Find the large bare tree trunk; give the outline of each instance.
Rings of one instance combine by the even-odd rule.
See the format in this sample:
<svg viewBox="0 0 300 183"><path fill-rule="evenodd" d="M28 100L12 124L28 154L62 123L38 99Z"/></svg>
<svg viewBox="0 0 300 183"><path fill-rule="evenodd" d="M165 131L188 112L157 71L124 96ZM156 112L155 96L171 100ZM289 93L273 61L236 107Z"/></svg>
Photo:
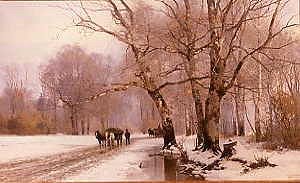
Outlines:
<svg viewBox="0 0 300 183"><path fill-rule="evenodd" d="M199 85L195 80L191 80L190 83L191 85L192 95L194 102L197 120L197 140L196 149L200 146L203 141L202 139L203 137L203 130L204 116L201 98L201 89ZM188 63L185 64L185 71L189 79L193 78L196 72L196 69L195 60L194 60L191 55L190 58L187 59Z"/></svg>
<svg viewBox="0 0 300 183"><path fill-rule="evenodd" d="M168 147L169 144L174 145L176 144L175 134L174 130L173 123L169 116L170 112L166 103L160 92L157 90L153 91L148 91L148 93L154 102L159 112L160 116L162 120L162 124L164 139L164 144L163 149L167 147Z"/></svg>
<svg viewBox="0 0 300 183"><path fill-rule="evenodd" d="M176 144L176 141L174 128L173 123L170 117L170 111L165 100L158 89L153 79L149 74L149 69L145 64L140 58L139 56L140 54L137 48L133 45L131 45L131 48L133 52L135 57L136 63L138 63L139 70L141 71L139 75L136 75L144 85L143 89L145 89L151 98L154 102L157 108L162 121L163 134L164 138L164 144L163 149L167 147L168 147L169 144L174 145Z"/></svg>
<svg viewBox="0 0 300 183"><path fill-rule="evenodd" d="M195 82L196 81L191 81L192 91L192 93L195 105L197 121L197 147L199 147L203 141L202 139L203 137L203 129L204 117L202 103L201 98L200 89Z"/></svg>
<svg viewBox="0 0 300 183"><path fill-rule="evenodd" d="M207 150L211 149L214 153L218 153L218 151L221 151L219 145L219 129L220 109L220 104L221 98L216 91L216 90L211 89L212 88L211 86L209 93L207 100L206 98L205 109L205 121L203 130L203 135L204 139L203 144L203 150Z"/></svg>
<svg viewBox="0 0 300 183"><path fill-rule="evenodd" d="M204 136L203 146L203 150L208 150L210 149L214 151L212 152L218 152L220 148L219 147L219 129L220 109L220 98L218 97L216 92L214 91L215 92L210 92L205 104L205 116L203 138Z"/></svg>
<svg viewBox="0 0 300 183"><path fill-rule="evenodd" d="M217 32L218 23L217 22L218 16L216 4L215 0L207 0L208 15L209 25L211 31L210 36L211 45L209 53L210 61L210 73L211 77L210 80L210 84L208 96L205 102L205 116L203 132L204 141L203 142L203 150L211 150L215 153L221 152L219 145L219 130L220 108L220 102L222 98L226 92L224 86L223 74L225 69L224 68L225 66L224 61L221 60L220 55L220 41L219 36Z"/></svg>

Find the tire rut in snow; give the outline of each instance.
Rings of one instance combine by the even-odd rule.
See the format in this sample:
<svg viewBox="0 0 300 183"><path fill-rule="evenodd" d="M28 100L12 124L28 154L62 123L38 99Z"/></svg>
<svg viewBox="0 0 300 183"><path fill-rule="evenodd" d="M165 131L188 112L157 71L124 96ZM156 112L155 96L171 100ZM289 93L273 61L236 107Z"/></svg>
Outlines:
<svg viewBox="0 0 300 183"><path fill-rule="evenodd" d="M88 169L94 165L105 155L108 155L105 152L111 153L119 149L118 148L111 150L105 149L107 150L101 149L97 146L72 151L39 158L32 159L28 160L24 160L13 162L4 163L0 164L0 182L24 182L47 181L56 181L61 180L65 177L75 174L84 169Z"/></svg>

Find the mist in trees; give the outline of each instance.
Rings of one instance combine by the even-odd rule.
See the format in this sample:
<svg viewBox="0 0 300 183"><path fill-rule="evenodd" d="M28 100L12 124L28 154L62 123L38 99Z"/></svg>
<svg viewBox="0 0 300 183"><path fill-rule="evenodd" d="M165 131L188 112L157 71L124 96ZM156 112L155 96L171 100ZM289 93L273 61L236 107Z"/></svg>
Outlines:
<svg viewBox="0 0 300 183"><path fill-rule="evenodd" d="M74 46L66 46L53 58L49 62L48 64L43 66L44 67L41 73L41 81L44 92L50 96L54 102L54 108L56 104L55 100L59 99L63 103L63 107L67 107L70 119L73 135L79 134L79 125L81 125L83 135L84 133L84 122L88 116L85 116L88 112L83 113L84 110L88 110L88 106L85 106L84 99L98 91L106 84L108 72L104 72L106 68L101 65L101 55L85 53L81 48Z"/></svg>
<svg viewBox="0 0 300 183"><path fill-rule="evenodd" d="M178 0L146 1L104 0L95 2L89 1L67 2L64 10L71 14L74 26L85 32L108 35L116 39L123 48L121 61L115 65L110 55L115 53L100 54L88 52L79 46L67 45L62 48L40 67L41 95L34 100L27 99L30 93L26 88L26 76L20 76L17 70L8 67L4 69L5 88L1 96L1 125L8 129L13 124L10 120L15 120L30 108L38 117L36 128L48 133L66 132L74 135L89 134L92 129L105 128L112 126L131 127L138 131L145 132L147 128L161 125L164 131L165 145L176 144L175 134L197 134L196 150L211 150L215 153L220 152L219 142L220 136L245 136L252 132L257 142L266 141L275 146L285 144L294 147L299 137L299 84L298 45L294 33L292 19L283 18L287 0L230 0L222 1L210 0L204 1ZM104 16L110 17L109 25L105 24L100 19ZM280 129L277 135L273 129ZM3 111L3 105L9 106ZM127 112L121 115L120 111Z"/></svg>
<svg viewBox="0 0 300 183"><path fill-rule="evenodd" d="M285 1L230 1L219 2L212 0L205 2L192 2L186 1L159 1L160 5L155 4L150 9L143 4L133 4L123 1L119 3L112 1L107 1L97 5L104 10L108 9L112 12L111 16L116 20L116 26L120 26L119 31L126 30L125 37L118 32L109 30L97 23L93 16L97 11L90 8L91 4L80 2L81 10L77 11L73 9L77 22L76 26L80 26L94 31L109 34L126 44L131 51L136 61L140 65L141 73L136 74L137 77L142 77L143 87L150 91L158 87L149 84L151 80L151 66L145 67L139 56L146 60L146 56L152 55L158 52L162 55L167 53L172 54L183 63L173 63L168 59L159 58L162 66L174 64L172 70L166 71L167 75L184 70L187 76L187 80L182 80L176 84L190 82L197 120L199 145L203 142L202 150L212 149L216 154L219 150L219 131L220 109L223 97L234 90L238 93L235 98L236 102L237 129L239 135L244 135L243 113L245 94L241 90L241 74L248 63L257 66L256 72L257 84L251 87L255 88L252 94L255 111L255 134L258 142L261 138L261 111L259 107L262 102L262 60L275 61L269 58L269 50L284 48L290 45L290 41L282 41L275 48L272 43L290 27L296 26L290 23L283 24L280 19L281 13L285 5ZM146 13L152 10L141 24L136 16L142 6ZM152 23L148 18L152 16L156 20L161 20ZM198 69L195 64L202 64L202 68ZM157 8L163 13L154 13ZM138 36L144 34L143 38ZM121 7L125 11L120 11ZM205 89L201 92L201 87ZM139 16L145 16L145 13ZM165 121L166 117L161 119Z"/></svg>
<svg viewBox="0 0 300 183"><path fill-rule="evenodd" d="M2 74L1 75L1 81L4 81L4 88L1 93L0 100L0 119L1 133L24 134L47 133L47 127L42 123L41 117L36 109L36 103L32 101L34 100L33 93L28 86L28 76L29 74L26 68L20 66L16 64L12 64L1 67Z"/></svg>

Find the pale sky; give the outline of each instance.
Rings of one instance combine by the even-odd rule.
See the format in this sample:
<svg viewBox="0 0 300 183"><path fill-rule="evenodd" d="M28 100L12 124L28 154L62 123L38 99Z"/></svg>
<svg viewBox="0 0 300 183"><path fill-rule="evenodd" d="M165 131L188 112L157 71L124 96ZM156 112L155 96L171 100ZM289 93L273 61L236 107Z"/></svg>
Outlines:
<svg viewBox="0 0 300 183"><path fill-rule="evenodd" d="M1 25L0 32L0 53L1 55L0 62L22 62L24 63L39 62L46 59L54 53L64 44L68 44L77 43L91 51L104 52L108 52L112 53L117 49L114 49L113 38L106 36L105 34L97 33L88 36L81 34L78 28L72 27L64 31L60 30L72 24L72 17L64 10L53 7L49 7L49 5L63 5L63 2L40 2L35 1L31 2L0 2L0 21Z"/></svg>
<svg viewBox="0 0 300 183"><path fill-rule="evenodd" d="M80 33L78 29L74 28L70 28L64 31L60 30L72 24L72 17L64 10L57 8L49 7L53 5L65 5L63 1L55 2L54 1L48 2L44 1L40 2L36 1L28 2L23 2L19 1L13 2L8 2L0 1L0 67L9 63L13 63L24 64L31 69L33 74L32 77L37 79L34 79L31 84L32 89L36 90L40 87L37 78L37 66L46 61L57 52L60 47L65 44L71 44L76 43L89 51L100 52L106 54L111 54L115 60L118 60L122 54L120 45L112 37L99 33L87 36ZM296 15L298 12L298 4L300 0L291 0L288 13ZM0 80L0 91L3 86L3 81ZM107 17L103 17L103 22L109 21Z"/></svg>
<svg viewBox="0 0 300 183"><path fill-rule="evenodd" d="M116 60L120 59L121 52L120 49L120 44L113 38L100 33L95 33L91 35L85 35L80 32L79 28L71 27L64 31L62 30L72 24L72 18L66 10L50 6L66 5L64 2L39 2L35 1L29 2L6 2L0 1L0 66L7 65L13 63L24 65L32 71L32 81L30 84L31 89L39 91L38 71L37 67L43 62L45 62L57 52L62 45L69 44L78 44L90 52L98 52L111 55ZM4 83L0 79L0 91L3 87Z"/></svg>

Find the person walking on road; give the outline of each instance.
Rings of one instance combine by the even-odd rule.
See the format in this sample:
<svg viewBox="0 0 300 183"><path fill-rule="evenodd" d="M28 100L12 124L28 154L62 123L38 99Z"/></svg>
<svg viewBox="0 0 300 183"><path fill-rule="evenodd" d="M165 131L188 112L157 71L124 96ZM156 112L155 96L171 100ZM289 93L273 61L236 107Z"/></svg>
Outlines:
<svg viewBox="0 0 300 183"><path fill-rule="evenodd" d="M127 128L125 131L126 145L130 144L130 133Z"/></svg>

